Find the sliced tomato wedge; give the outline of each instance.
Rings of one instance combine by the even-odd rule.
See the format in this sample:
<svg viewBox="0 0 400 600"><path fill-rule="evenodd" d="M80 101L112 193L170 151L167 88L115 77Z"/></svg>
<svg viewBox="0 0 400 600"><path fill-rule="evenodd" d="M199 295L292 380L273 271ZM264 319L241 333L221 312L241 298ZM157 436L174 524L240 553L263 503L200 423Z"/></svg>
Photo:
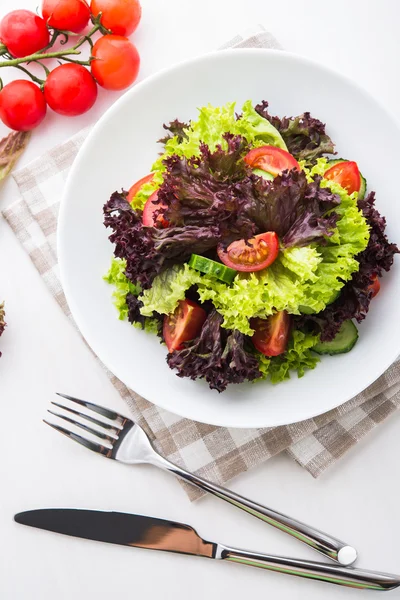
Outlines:
<svg viewBox="0 0 400 600"><path fill-rule="evenodd" d="M221 244L217 247L217 252L220 259L225 265L237 271L248 272L252 272L259 271L266 268L272 264L278 256L279 248L279 241L276 232L265 232L247 240L239 240L232 243L225 249Z"/></svg>
<svg viewBox="0 0 400 600"><path fill-rule="evenodd" d="M380 289L380 282L377 276L376 275L372 278L371 283L368 287L368 290L371 290L372 292L371 300L373 298L379 293Z"/></svg>
<svg viewBox="0 0 400 600"><path fill-rule="evenodd" d="M359 192L361 185L361 178L357 163L353 161L344 161L334 165L324 173L324 178L338 183L350 194L355 191Z"/></svg>
<svg viewBox="0 0 400 600"><path fill-rule="evenodd" d="M163 330L163 334L169 353L175 350L179 350L183 347L183 343L191 340L198 336L206 319L207 315L203 308L191 300L186 299L180 301L174 313L164 317Z"/></svg>
<svg viewBox="0 0 400 600"><path fill-rule="evenodd" d="M300 171L299 163L296 160L290 153L280 148L268 145L252 149L244 158L244 160L248 165L254 169L261 169L275 176L280 174L285 170L290 170L295 169Z"/></svg>
<svg viewBox="0 0 400 600"><path fill-rule="evenodd" d="M266 319L254 318L251 322L251 327L256 330L252 337L252 341L256 349L266 356L277 356L285 352L287 348L290 332L291 321L290 316L286 311L280 311Z"/></svg>
<svg viewBox="0 0 400 600"><path fill-rule="evenodd" d="M148 175L139 180L134 184L133 184L129 190L127 198L128 202L130 203L139 191L142 186L147 183L152 181L154 176L154 174L152 173Z"/></svg>
<svg viewBox="0 0 400 600"><path fill-rule="evenodd" d="M146 203L143 210L142 220L144 226L148 227L152 227L165 228L169 226L169 222L164 218L162 214L155 215L156 211L160 211L160 209L166 209L167 205L163 203L156 203L158 196L158 191L156 190L149 198Z"/></svg>

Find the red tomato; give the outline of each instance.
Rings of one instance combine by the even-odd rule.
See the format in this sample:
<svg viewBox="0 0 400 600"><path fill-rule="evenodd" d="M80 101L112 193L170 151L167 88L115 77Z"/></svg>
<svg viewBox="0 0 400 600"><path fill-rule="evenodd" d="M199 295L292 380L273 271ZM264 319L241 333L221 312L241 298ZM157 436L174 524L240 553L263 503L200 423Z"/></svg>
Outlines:
<svg viewBox="0 0 400 600"><path fill-rule="evenodd" d="M48 45L50 39L49 32L43 19L34 13L28 10L15 10L6 15L2 20L0 24L0 39L13 57L20 58L33 54L44 48Z"/></svg>
<svg viewBox="0 0 400 600"><path fill-rule="evenodd" d="M118 35L127 36L131 35L137 27L141 18L141 6L138 0L91 0L90 9L95 18L101 11L102 15L101 20L102 25L113 33Z"/></svg>
<svg viewBox="0 0 400 600"><path fill-rule="evenodd" d="M92 73L99 85L109 90L121 90L130 86L135 80L139 72L140 60L139 54L135 46L125 37L114 35L105 35L97 40L92 50L92 55L94 59L91 63L91 67Z"/></svg>
<svg viewBox="0 0 400 600"><path fill-rule="evenodd" d="M353 161L346 161L335 164L324 173L324 178L338 183L351 194L355 191L359 192L361 185L361 178L357 163Z"/></svg>
<svg viewBox="0 0 400 600"><path fill-rule="evenodd" d="M286 351L290 332L290 315L285 311L280 311L266 319L255 318L251 321L251 325L255 332L252 337L252 341L256 349L266 356L278 356Z"/></svg>
<svg viewBox="0 0 400 600"><path fill-rule="evenodd" d="M164 316L163 335L169 352L181 349L184 342L191 340L198 336L205 321L207 316L205 310L193 301L185 299L180 301L177 308L173 314Z"/></svg>
<svg viewBox="0 0 400 600"><path fill-rule="evenodd" d="M88 23L90 18L90 10L86 0L43 0L42 7L42 14L49 27L60 30L78 33L84 29Z"/></svg>
<svg viewBox="0 0 400 600"><path fill-rule="evenodd" d="M163 208L167 208L167 205L163 203L154 203L157 199L158 195L158 191L155 191L149 198L146 203L143 210L143 225L147 227L152 227L165 228L169 226L169 222L160 213L156 218L154 213L159 210Z"/></svg>
<svg viewBox="0 0 400 600"><path fill-rule="evenodd" d="M371 299L373 298L379 293L380 289L380 282L377 276L374 276L371 281L370 287L369 285L367 289L372 291Z"/></svg>
<svg viewBox="0 0 400 600"><path fill-rule="evenodd" d="M128 192L127 201L130 203L139 191L142 186L147 183L152 181L154 174L152 173L142 178L132 185Z"/></svg>
<svg viewBox="0 0 400 600"><path fill-rule="evenodd" d="M15 80L6 85L0 93L0 118L7 127L19 131L28 131L38 126L42 121L46 114L47 107L43 92L33 82L25 80Z"/></svg>
<svg viewBox="0 0 400 600"><path fill-rule="evenodd" d="M45 99L52 110L59 114L67 116L75 116L83 114L92 108L97 98L97 85L94 79L88 70L84 67L80 65L70 63L61 65L55 68L47 78L44 88Z"/></svg>
<svg viewBox="0 0 400 600"><path fill-rule="evenodd" d="M261 169L275 176L280 174L285 170L290 170L295 169L300 171L300 166L294 157L288 152L282 149L269 145L268 145L252 149L244 158L245 162L254 169L256 168Z"/></svg>
<svg viewBox="0 0 400 600"><path fill-rule="evenodd" d="M266 268L272 264L278 256L279 248L279 241L276 232L266 232L248 240L239 240L232 243L225 250L221 244L218 246L217 251L220 260L227 266L238 271L247 272L252 272L259 271Z"/></svg>

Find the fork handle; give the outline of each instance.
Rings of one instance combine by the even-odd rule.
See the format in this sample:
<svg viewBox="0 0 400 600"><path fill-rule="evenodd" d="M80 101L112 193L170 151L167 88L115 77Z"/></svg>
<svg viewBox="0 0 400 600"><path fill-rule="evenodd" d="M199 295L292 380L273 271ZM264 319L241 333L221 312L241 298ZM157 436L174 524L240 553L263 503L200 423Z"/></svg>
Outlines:
<svg viewBox="0 0 400 600"><path fill-rule="evenodd" d="M155 453L150 459L153 464L170 472L182 479L213 495L222 499L290 535L301 541L332 560L344 565L350 565L357 559L357 553L354 548L339 540L319 530L309 526L293 518L267 507L254 502L230 490L202 478L183 469Z"/></svg>
<svg viewBox="0 0 400 600"><path fill-rule="evenodd" d="M400 585L400 577L396 575L352 568L337 565L292 558L261 554L235 549L218 544L216 558L282 573L326 582L347 587L384 591L396 588Z"/></svg>

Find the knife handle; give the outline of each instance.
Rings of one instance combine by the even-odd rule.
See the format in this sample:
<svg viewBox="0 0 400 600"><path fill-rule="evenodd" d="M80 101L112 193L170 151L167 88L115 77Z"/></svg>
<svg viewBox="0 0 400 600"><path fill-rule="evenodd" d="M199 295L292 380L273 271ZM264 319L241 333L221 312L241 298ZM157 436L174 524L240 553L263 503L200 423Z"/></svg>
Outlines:
<svg viewBox="0 0 400 600"><path fill-rule="evenodd" d="M259 554L231 548L218 544L217 553L215 558L243 564L281 573L317 580L352 588L384 591L394 589L400 585L400 576L389 574L324 563L270 555Z"/></svg>
<svg viewBox="0 0 400 600"><path fill-rule="evenodd" d="M350 565L357 559L357 553L354 548L339 540L321 531L284 514L254 502L229 490L193 474L172 463L155 452L149 460L153 464L166 470L197 487L222 499L248 513L292 536L334 561L344 565Z"/></svg>

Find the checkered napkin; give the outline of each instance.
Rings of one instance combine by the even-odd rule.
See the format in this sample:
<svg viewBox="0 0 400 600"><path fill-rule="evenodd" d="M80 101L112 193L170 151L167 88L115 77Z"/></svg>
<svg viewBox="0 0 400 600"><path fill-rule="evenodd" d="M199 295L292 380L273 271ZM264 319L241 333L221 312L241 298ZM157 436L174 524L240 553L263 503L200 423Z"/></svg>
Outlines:
<svg viewBox="0 0 400 600"><path fill-rule="evenodd" d="M194 422L163 410L151 404L131 390L108 371L109 378L131 409L132 415L141 425L153 441L158 451L173 462L208 479L223 484L243 472L260 464L284 450L315 477L340 458L369 432L400 407L400 361L393 364L384 375L365 391L340 407L316 418L291 425L264 429L230 429ZM22 198L2 213L28 253L48 288L66 315L72 318L60 283L56 251L56 233L59 204L66 178L78 151L88 133L87 129L13 174ZM246 47L279 48L279 43L266 31L260 27L249 33L237 36L223 47ZM192 500L200 494L190 486L185 487Z"/></svg>

